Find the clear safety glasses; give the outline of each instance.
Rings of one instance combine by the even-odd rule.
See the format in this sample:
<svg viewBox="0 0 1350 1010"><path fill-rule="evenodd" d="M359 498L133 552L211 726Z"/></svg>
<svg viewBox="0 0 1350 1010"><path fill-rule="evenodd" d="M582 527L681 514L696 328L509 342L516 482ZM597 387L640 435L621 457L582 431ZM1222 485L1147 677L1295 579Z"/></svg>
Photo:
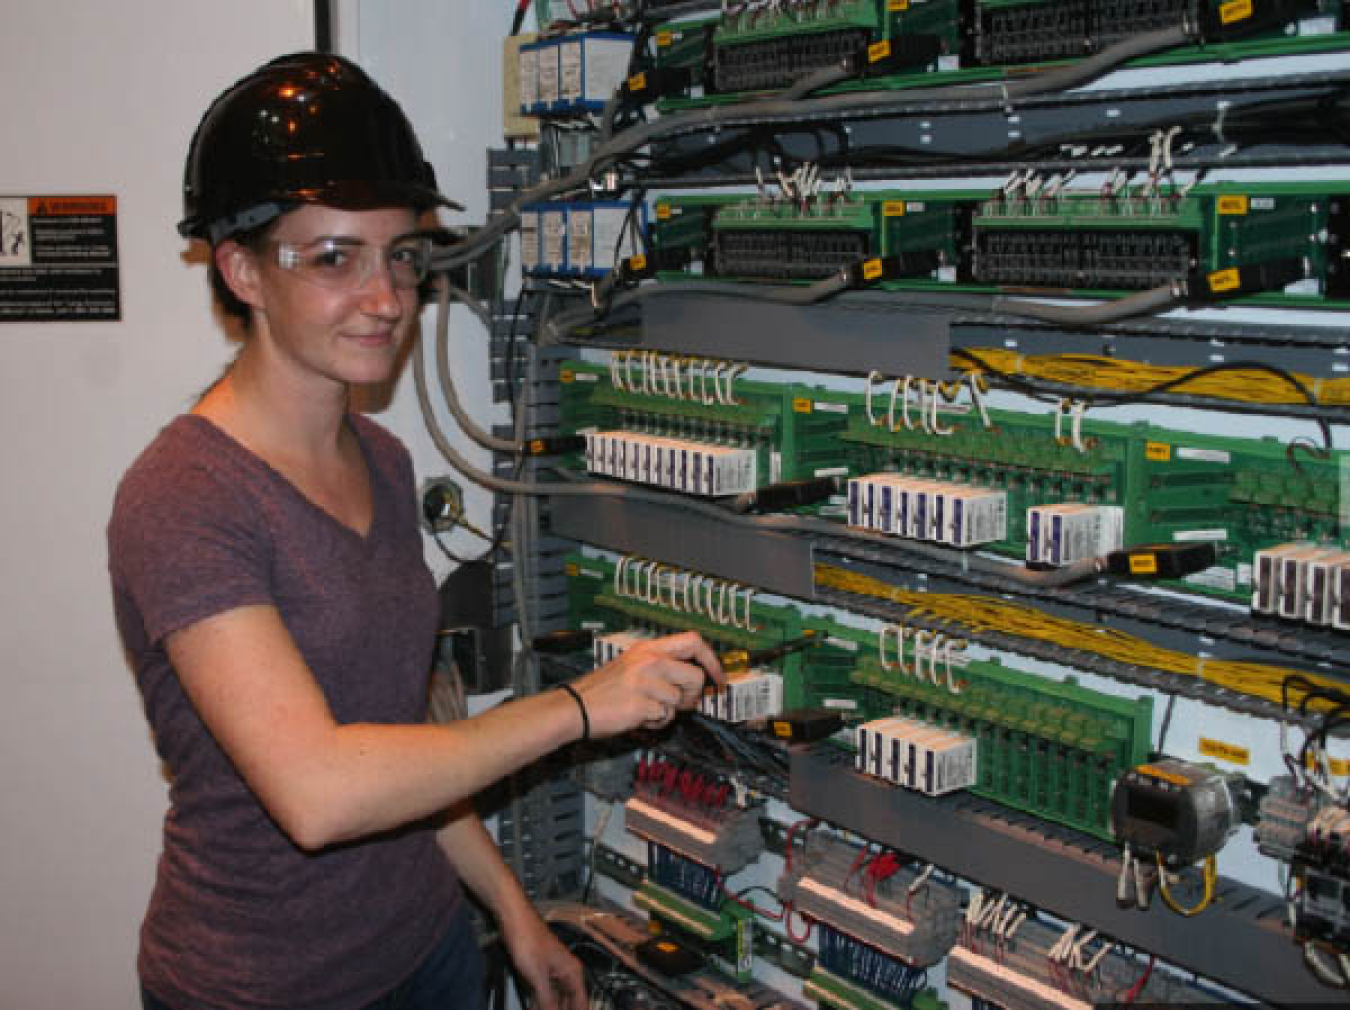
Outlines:
<svg viewBox="0 0 1350 1010"><path fill-rule="evenodd" d="M342 237L326 237L305 243L274 241L268 244L276 250L276 261L279 266L316 285L335 290L355 290L364 287L382 262L393 287L402 289L415 288L427 278L432 250L432 239L426 235L414 233L397 239L387 246L369 244L359 239Z"/></svg>

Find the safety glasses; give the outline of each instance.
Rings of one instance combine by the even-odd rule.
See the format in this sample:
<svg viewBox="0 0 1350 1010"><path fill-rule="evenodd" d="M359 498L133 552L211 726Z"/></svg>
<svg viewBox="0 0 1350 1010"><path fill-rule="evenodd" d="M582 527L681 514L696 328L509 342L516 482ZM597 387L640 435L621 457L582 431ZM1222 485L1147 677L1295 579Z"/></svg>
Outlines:
<svg viewBox="0 0 1350 1010"><path fill-rule="evenodd" d="M324 237L309 242L295 243L274 240L267 245L275 251L276 263L282 268L309 282L331 290L348 291L364 287L382 263L393 287L403 289L417 288L428 276L433 240L429 234L413 233L396 239L388 245L373 245L356 238Z"/></svg>

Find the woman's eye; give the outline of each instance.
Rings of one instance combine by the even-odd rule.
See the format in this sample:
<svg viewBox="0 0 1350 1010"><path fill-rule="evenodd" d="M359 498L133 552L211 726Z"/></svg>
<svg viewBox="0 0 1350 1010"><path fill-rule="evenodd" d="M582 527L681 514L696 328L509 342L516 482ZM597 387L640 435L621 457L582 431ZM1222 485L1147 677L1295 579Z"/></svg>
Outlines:
<svg viewBox="0 0 1350 1010"><path fill-rule="evenodd" d="M310 263L312 268L327 271L341 270L349 266L352 256L350 251L340 248L329 248L316 251L311 254Z"/></svg>

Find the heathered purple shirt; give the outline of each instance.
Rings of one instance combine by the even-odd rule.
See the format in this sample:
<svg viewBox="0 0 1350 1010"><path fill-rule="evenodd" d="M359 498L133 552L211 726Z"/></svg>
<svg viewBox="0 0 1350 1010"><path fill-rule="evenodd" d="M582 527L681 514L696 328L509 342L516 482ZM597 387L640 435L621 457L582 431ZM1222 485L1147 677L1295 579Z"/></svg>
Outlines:
<svg viewBox="0 0 1350 1010"><path fill-rule="evenodd" d="M275 825L197 716L163 650L165 635L212 615L248 604L275 605L340 722L423 722L438 613L437 589L422 557L410 460L400 442L366 417L349 416L371 475L375 516L365 539L312 503L276 470L201 416L184 415L167 426L127 472L119 488L108 533L116 619L135 672L156 746L171 779L163 854L141 937L139 972L149 991L176 1008L328 1010L359 1008L400 983L443 935L457 909L459 886L429 827L412 828L310 854L298 849Z"/></svg>

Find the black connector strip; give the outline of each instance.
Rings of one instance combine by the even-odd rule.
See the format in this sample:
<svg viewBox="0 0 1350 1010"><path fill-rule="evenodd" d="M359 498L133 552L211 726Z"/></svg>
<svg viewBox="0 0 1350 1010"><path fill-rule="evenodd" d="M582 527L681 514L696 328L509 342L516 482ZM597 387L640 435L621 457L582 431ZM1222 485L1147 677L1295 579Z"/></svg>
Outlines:
<svg viewBox="0 0 1350 1010"><path fill-rule="evenodd" d="M562 655L590 648L594 640L593 632L586 630L562 629L541 634L531 639L531 650L537 653L551 655Z"/></svg>
<svg viewBox="0 0 1350 1010"><path fill-rule="evenodd" d="M888 256L873 257L846 267L850 286L857 288L869 287L885 281L904 278L922 277L933 273L942 264L938 251L925 250L896 253Z"/></svg>
<svg viewBox="0 0 1350 1010"><path fill-rule="evenodd" d="M814 504L843 491L843 480L836 475L816 478L772 484L737 498L734 507L736 511L743 512L752 510L770 512Z"/></svg>
<svg viewBox="0 0 1350 1010"><path fill-rule="evenodd" d="M1209 272L1195 272L1188 281L1188 293L1192 300L1202 302L1223 301L1254 294L1282 291L1289 285L1304 278L1306 274L1303 260L1291 257L1254 264L1231 267Z"/></svg>
<svg viewBox="0 0 1350 1010"><path fill-rule="evenodd" d="M856 78L871 78L894 74L924 66L934 62L941 55L943 43L939 36L927 34L907 33L861 47L848 66Z"/></svg>
<svg viewBox="0 0 1350 1010"><path fill-rule="evenodd" d="M580 435L572 436L556 436L531 439L524 443L523 454L529 457L556 455L583 450L586 446L585 437Z"/></svg>
<svg viewBox="0 0 1350 1010"><path fill-rule="evenodd" d="M623 98L631 98L645 104L673 94L682 94L690 88L692 81L692 70L687 67L652 67L632 75L626 79L620 89Z"/></svg>
<svg viewBox="0 0 1350 1010"><path fill-rule="evenodd" d="M832 735L843 727L843 715L834 709L820 708L798 708L785 711L769 720L769 731L774 738L795 743L813 742Z"/></svg>
<svg viewBox="0 0 1350 1010"><path fill-rule="evenodd" d="M1317 13L1319 5L1313 0L1228 0L1213 7L1201 3L1198 30L1202 42L1228 41L1263 31L1283 27L1305 16Z"/></svg>
<svg viewBox="0 0 1350 1010"><path fill-rule="evenodd" d="M1112 574L1131 579L1176 579L1212 567L1218 558L1213 542L1193 542L1189 543L1163 543L1139 546L1112 552L1106 556L1106 570Z"/></svg>

